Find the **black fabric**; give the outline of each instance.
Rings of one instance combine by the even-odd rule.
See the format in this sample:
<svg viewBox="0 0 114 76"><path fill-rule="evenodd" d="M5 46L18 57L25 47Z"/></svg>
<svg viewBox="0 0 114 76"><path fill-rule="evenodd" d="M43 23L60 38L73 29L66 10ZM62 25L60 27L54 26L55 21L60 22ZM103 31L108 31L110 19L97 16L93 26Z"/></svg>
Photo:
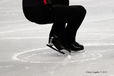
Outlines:
<svg viewBox="0 0 114 76"><path fill-rule="evenodd" d="M54 18L52 18L54 23L51 31L50 36L53 36L51 35L56 34L63 37L63 39L66 39L66 41L73 42L75 41L75 38L77 31L81 24L85 16L86 12L85 8L82 6L64 6L60 7L54 7L52 15L54 15L52 17Z"/></svg>
<svg viewBox="0 0 114 76"><path fill-rule="evenodd" d="M52 5L57 5L55 4L62 5L69 5L69 0L51 0Z"/></svg>
<svg viewBox="0 0 114 76"><path fill-rule="evenodd" d="M44 0L23 0L23 7L28 7L41 6L45 5ZM53 5L69 5L69 0L46 0L47 6L48 4Z"/></svg>
<svg viewBox="0 0 114 76"><path fill-rule="evenodd" d="M52 23L51 19L52 21L52 14L54 7L63 6L68 6L69 5L69 1L67 0L46 0L47 2L46 6L43 1L44 0L23 0L23 11L24 13L26 18L31 21L34 22L41 24Z"/></svg>
<svg viewBox="0 0 114 76"><path fill-rule="evenodd" d="M44 5L43 0L23 0L23 5L24 9L26 7L32 7L43 6Z"/></svg>
<svg viewBox="0 0 114 76"><path fill-rule="evenodd" d="M81 24L85 16L86 12L85 8L84 7L79 5L69 6L69 1L67 0L51 0L50 4L45 5L43 2L43 0L34 0L30 0L31 1L30 2L26 4L26 1L29 1L29 0L23 0L23 10L25 15L27 19L31 21L36 23L41 24L53 23L53 25L50 33L50 37L54 35L55 34L56 34L64 39L65 39L70 42L73 41L75 41L75 38L77 31ZM33 5L32 2L32 1L33 1ZM30 7L29 5L30 3Z"/></svg>

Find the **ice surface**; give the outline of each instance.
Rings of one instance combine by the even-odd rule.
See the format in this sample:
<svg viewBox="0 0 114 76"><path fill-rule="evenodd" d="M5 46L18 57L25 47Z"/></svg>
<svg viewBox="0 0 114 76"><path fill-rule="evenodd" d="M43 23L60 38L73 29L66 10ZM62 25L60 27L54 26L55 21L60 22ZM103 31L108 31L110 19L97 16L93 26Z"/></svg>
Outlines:
<svg viewBox="0 0 114 76"><path fill-rule="evenodd" d="M0 0L0 76L52 76L114 76L114 60L113 62L114 54L114 5L114 1L112 0L70 0L70 5L83 5L87 10L87 14L85 19L83 23L78 32L77 39L80 43L84 44L85 48L86 49L82 51L84 52L73 53L69 56L64 56L51 49L46 47L45 44L47 43L48 37L49 32L52 24L48 24L43 26L29 22L24 16L22 10L22 1L20 0Z"/></svg>

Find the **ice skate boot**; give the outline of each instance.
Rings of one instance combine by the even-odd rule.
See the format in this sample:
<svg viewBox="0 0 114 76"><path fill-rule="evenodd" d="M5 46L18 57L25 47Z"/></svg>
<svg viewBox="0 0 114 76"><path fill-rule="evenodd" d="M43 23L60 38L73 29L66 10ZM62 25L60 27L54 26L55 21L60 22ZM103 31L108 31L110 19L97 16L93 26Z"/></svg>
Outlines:
<svg viewBox="0 0 114 76"><path fill-rule="evenodd" d="M81 48L76 46L73 44L69 44L67 45L68 47L66 48L72 51L75 51L76 52L81 50Z"/></svg>
<svg viewBox="0 0 114 76"><path fill-rule="evenodd" d="M73 52L72 51L76 52L84 49L83 45L81 45L77 43L73 43L65 41L62 43L65 49L69 50L69 52Z"/></svg>
<svg viewBox="0 0 114 76"><path fill-rule="evenodd" d="M74 42L71 43L73 46L78 48L78 50L84 50L84 46L80 44L79 43L74 41Z"/></svg>
<svg viewBox="0 0 114 76"><path fill-rule="evenodd" d="M55 35L54 37L55 37L52 41L52 42L56 48L57 48L61 51L62 50L64 50L64 54L71 54L71 51L68 47L67 49L68 46L66 42L64 42L65 39L61 37L60 39L59 37Z"/></svg>
<svg viewBox="0 0 114 76"><path fill-rule="evenodd" d="M50 37L49 40L49 44L48 42L47 46L58 52L62 54L66 54L60 50L64 49L64 47L61 43L59 38L57 38L59 37L55 35L55 36Z"/></svg>

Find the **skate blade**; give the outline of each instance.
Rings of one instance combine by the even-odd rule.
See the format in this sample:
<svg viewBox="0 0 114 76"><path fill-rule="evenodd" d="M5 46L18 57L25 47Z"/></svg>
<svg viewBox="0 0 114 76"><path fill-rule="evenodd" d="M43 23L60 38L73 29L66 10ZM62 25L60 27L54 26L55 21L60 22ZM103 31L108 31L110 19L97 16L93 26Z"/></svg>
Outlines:
<svg viewBox="0 0 114 76"><path fill-rule="evenodd" d="M71 55L71 51L70 51L67 49L62 49L61 51L65 53L64 55L66 56Z"/></svg>
<svg viewBox="0 0 114 76"><path fill-rule="evenodd" d="M66 54L65 53L59 50L54 47L52 46L54 45L47 44L47 46L56 51L62 54Z"/></svg>
<svg viewBox="0 0 114 76"><path fill-rule="evenodd" d="M76 50L78 51L72 50L71 53L82 53L86 51L84 50Z"/></svg>

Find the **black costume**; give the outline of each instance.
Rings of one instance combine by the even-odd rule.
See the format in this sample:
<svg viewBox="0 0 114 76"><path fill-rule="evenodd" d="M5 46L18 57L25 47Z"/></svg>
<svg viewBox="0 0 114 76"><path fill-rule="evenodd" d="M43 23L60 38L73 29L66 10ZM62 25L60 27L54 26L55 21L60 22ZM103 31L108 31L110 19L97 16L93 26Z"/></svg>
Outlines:
<svg viewBox="0 0 114 76"><path fill-rule="evenodd" d="M73 50L82 50L83 48L83 46L77 43L75 39L76 33L82 22L85 16L86 12L85 8L83 6L79 5L69 6L69 0L23 0L23 10L25 15L27 19L31 21L36 23L41 24L53 23L53 24L49 37L49 43L51 43L51 40L50 42L51 37L54 37L56 39L54 44L58 41L59 41L59 45L60 44L65 48Z"/></svg>

